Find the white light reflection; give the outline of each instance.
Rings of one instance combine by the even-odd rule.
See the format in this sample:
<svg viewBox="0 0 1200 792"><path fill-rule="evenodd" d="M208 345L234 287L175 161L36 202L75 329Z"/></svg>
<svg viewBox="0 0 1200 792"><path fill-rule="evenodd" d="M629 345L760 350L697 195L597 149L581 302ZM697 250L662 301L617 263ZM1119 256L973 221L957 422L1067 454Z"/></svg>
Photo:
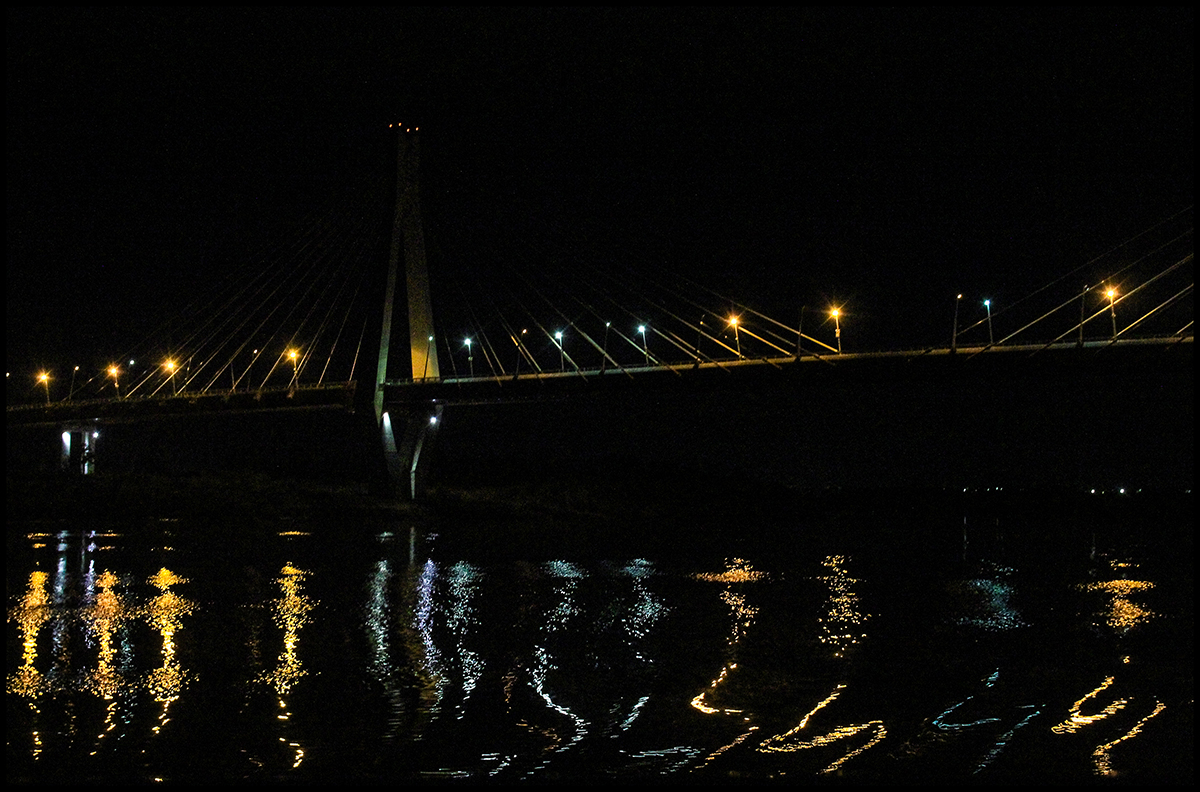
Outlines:
<svg viewBox="0 0 1200 792"><path fill-rule="evenodd" d="M970 626L993 632L1007 631L1028 626L1013 604L1015 589L1005 578L1014 571L1008 567L996 567L994 578L978 578L955 583L950 586L950 593L957 598L961 614L955 619L955 623L962 626Z"/></svg>

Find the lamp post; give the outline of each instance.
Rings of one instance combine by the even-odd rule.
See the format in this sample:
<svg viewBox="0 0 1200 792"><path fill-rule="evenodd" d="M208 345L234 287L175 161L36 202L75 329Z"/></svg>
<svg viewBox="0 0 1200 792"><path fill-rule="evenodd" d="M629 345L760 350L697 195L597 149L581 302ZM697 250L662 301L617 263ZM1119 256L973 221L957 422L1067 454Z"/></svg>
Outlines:
<svg viewBox="0 0 1200 792"><path fill-rule="evenodd" d="M987 311L987 317L989 333L989 346L994 344L992 321L990 305L990 299L985 299L983 303Z"/></svg>
<svg viewBox="0 0 1200 792"><path fill-rule="evenodd" d="M563 331L556 331L554 335L560 352L560 372L565 372L565 358L562 341L563 339Z"/></svg>
<svg viewBox="0 0 1200 792"><path fill-rule="evenodd" d="M514 375L514 379L519 376L519 372L522 356L521 340L514 336L513 335L512 339L516 348L517 355ZM527 333L527 329L521 329L521 335L523 336Z"/></svg>
<svg viewBox="0 0 1200 792"><path fill-rule="evenodd" d="M49 380L50 378L48 373L43 371L44 372L39 373L37 380L45 387L46 401L48 406L50 402L49 387Z"/></svg>
<svg viewBox="0 0 1200 792"><path fill-rule="evenodd" d="M606 321L605 326L601 367L601 372L606 371L608 357L607 354L607 346L611 323L610 321Z"/></svg>
<svg viewBox="0 0 1200 792"><path fill-rule="evenodd" d="M79 369L79 365L75 365L72 374L71 386L68 397L68 401L71 401L73 398L73 394L75 386L76 376Z"/></svg>
<svg viewBox="0 0 1200 792"><path fill-rule="evenodd" d="M835 335L838 354L842 354L842 349L840 333L840 310L835 308L831 310L831 315L835 322Z"/></svg>
<svg viewBox="0 0 1200 792"><path fill-rule="evenodd" d="M119 388L119 375L120 373L119 368L115 365L113 365L108 368L108 373L114 380L114 386L116 393L116 398L121 399Z"/></svg>
<svg viewBox="0 0 1200 792"><path fill-rule="evenodd" d="M468 350L468 359L470 376L474 378L473 367L473 358L472 339L468 337L463 341Z"/></svg>
<svg viewBox="0 0 1200 792"><path fill-rule="evenodd" d="M735 342L738 358L741 359L742 355L740 348L740 337L738 331L738 317L734 316L730 318L730 324L734 330L735 336Z"/></svg>
<svg viewBox="0 0 1200 792"><path fill-rule="evenodd" d="M645 366L649 367L648 349L645 331L646 329L644 325L639 325L637 329L641 335L643 343Z"/></svg>
<svg viewBox="0 0 1200 792"><path fill-rule="evenodd" d="M1106 293L1110 302L1110 314L1112 325L1112 337L1115 342L1117 335L1115 317L1115 300L1116 288L1108 288Z"/></svg>
<svg viewBox="0 0 1200 792"><path fill-rule="evenodd" d="M174 378L177 366L173 360L168 360L164 362L164 367L168 373L173 389L173 395L177 395L177 390Z"/></svg>
<svg viewBox="0 0 1200 792"><path fill-rule="evenodd" d="M963 295L959 293L956 298L954 316L954 322L952 336L951 353L955 353L957 349L958 318L959 314L959 306Z"/></svg>
<svg viewBox="0 0 1200 792"><path fill-rule="evenodd" d="M293 377L288 387L294 387L298 377L298 358L299 352L295 349L289 349L287 354L293 364Z"/></svg>

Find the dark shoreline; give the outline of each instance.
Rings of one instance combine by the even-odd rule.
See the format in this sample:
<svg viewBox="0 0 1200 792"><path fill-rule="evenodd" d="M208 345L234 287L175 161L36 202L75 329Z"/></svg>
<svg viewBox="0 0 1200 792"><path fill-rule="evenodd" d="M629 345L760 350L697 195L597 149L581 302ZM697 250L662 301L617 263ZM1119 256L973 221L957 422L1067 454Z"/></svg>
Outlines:
<svg viewBox="0 0 1200 792"><path fill-rule="evenodd" d="M92 528L119 522L126 529L151 529L167 520L240 535L279 531L281 524L319 533L336 524L339 537L350 527L362 534L394 529L399 522L474 556L576 552L587 555L704 552L709 548L773 549L783 552L795 545L851 548L893 559L898 551L914 556L907 561L996 553L1000 547L1033 563L1050 565L1079 557L1088 547L1136 549L1190 568L1193 551L1193 500L1191 491L1083 493L1060 490L980 491L849 489L803 492L750 481L704 480L692 475L649 484L626 477L582 477L566 474L519 483L510 479L434 485L425 501L415 503L389 498L366 484L336 484L241 474L174 477L121 474L82 476L6 476L6 515L11 534L34 526ZM969 539L966 549L961 539L964 525Z"/></svg>

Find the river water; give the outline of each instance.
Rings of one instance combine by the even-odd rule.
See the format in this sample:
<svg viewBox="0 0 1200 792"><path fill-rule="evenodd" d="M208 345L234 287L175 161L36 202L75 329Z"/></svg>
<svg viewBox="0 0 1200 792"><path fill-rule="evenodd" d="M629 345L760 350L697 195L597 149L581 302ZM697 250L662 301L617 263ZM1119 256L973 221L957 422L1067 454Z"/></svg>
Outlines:
<svg viewBox="0 0 1200 792"><path fill-rule="evenodd" d="M178 516L10 522L7 558L7 782L405 783L624 782L654 783L869 782L1191 782L1193 775L1192 565L1190 548L1144 541L1157 520L1102 507L1107 523L1073 532L1050 551L1030 539L1045 528L998 510L929 513L848 503L831 512L790 515L762 541L745 541L754 525L697 526L666 541L579 544L554 540L577 529L566 519L533 537L467 513L382 519L353 512L306 521L236 518L220 524ZM631 531L613 516L613 537L654 531L652 524ZM605 530L594 517L585 530Z"/></svg>

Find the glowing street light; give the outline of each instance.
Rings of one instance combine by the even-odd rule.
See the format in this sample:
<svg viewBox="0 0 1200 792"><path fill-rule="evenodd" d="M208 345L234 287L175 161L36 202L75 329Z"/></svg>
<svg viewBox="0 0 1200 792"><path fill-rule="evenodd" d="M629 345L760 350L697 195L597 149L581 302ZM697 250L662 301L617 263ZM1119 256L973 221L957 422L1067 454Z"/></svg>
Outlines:
<svg viewBox="0 0 1200 792"><path fill-rule="evenodd" d="M50 403L49 384L50 377L48 373L43 371L39 373L37 379L45 387L46 401L47 405Z"/></svg>
<svg viewBox="0 0 1200 792"><path fill-rule="evenodd" d="M1115 342L1117 335L1115 317L1115 301L1116 289L1109 287L1106 292L1110 302L1110 315L1112 323L1112 337Z"/></svg>
<svg viewBox="0 0 1200 792"><path fill-rule="evenodd" d="M119 381L120 369L115 365L111 365L108 369L107 373L114 379L114 386L118 399L121 398L119 388Z"/></svg>
<svg viewBox="0 0 1200 792"><path fill-rule="evenodd" d="M648 368L649 364L648 350L646 336L646 329L644 325L639 325L637 329L641 335L643 342L643 347L645 360L645 364Z"/></svg>
<svg viewBox="0 0 1200 792"><path fill-rule="evenodd" d="M989 346L994 344L991 312L990 305L990 299L986 299L982 302L987 311L987 317L989 333Z"/></svg>
<svg viewBox="0 0 1200 792"><path fill-rule="evenodd" d="M959 306L963 295L959 293L956 298L954 316L954 322L952 336L951 353L956 352L957 346L957 338L958 328Z"/></svg>
<svg viewBox="0 0 1200 792"><path fill-rule="evenodd" d="M72 371L72 375L71 386L68 397L68 401L72 401L75 385L76 375L80 367L77 364Z"/></svg>
<svg viewBox="0 0 1200 792"><path fill-rule="evenodd" d="M728 321L734 330L735 336L735 345L739 359L743 357L740 348L740 337L738 331L738 317L734 316Z"/></svg>
<svg viewBox="0 0 1200 792"><path fill-rule="evenodd" d="M835 308L831 310L831 316L835 322L835 335L838 354L842 354L842 349L840 333L840 310Z"/></svg>
<svg viewBox="0 0 1200 792"><path fill-rule="evenodd" d="M563 348L563 331L556 331L554 335L560 351L560 372L565 372L565 356Z"/></svg>
<svg viewBox="0 0 1200 792"><path fill-rule="evenodd" d="M172 360L168 359L163 365L165 370L167 371L172 385L174 395L177 395L177 389L174 377L177 369L177 364Z"/></svg>
<svg viewBox="0 0 1200 792"><path fill-rule="evenodd" d="M287 355L293 364L293 376L292 380L289 384L289 387L294 386L298 378L298 360L299 352L295 349L289 349Z"/></svg>
<svg viewBox="0 0 1200 792"><path fill-rule="evenodd" d="M473 379L473 353L472 346L473 340L469 337L464 339L464 344L468 350L468 359L470 375Z"/></svg>

